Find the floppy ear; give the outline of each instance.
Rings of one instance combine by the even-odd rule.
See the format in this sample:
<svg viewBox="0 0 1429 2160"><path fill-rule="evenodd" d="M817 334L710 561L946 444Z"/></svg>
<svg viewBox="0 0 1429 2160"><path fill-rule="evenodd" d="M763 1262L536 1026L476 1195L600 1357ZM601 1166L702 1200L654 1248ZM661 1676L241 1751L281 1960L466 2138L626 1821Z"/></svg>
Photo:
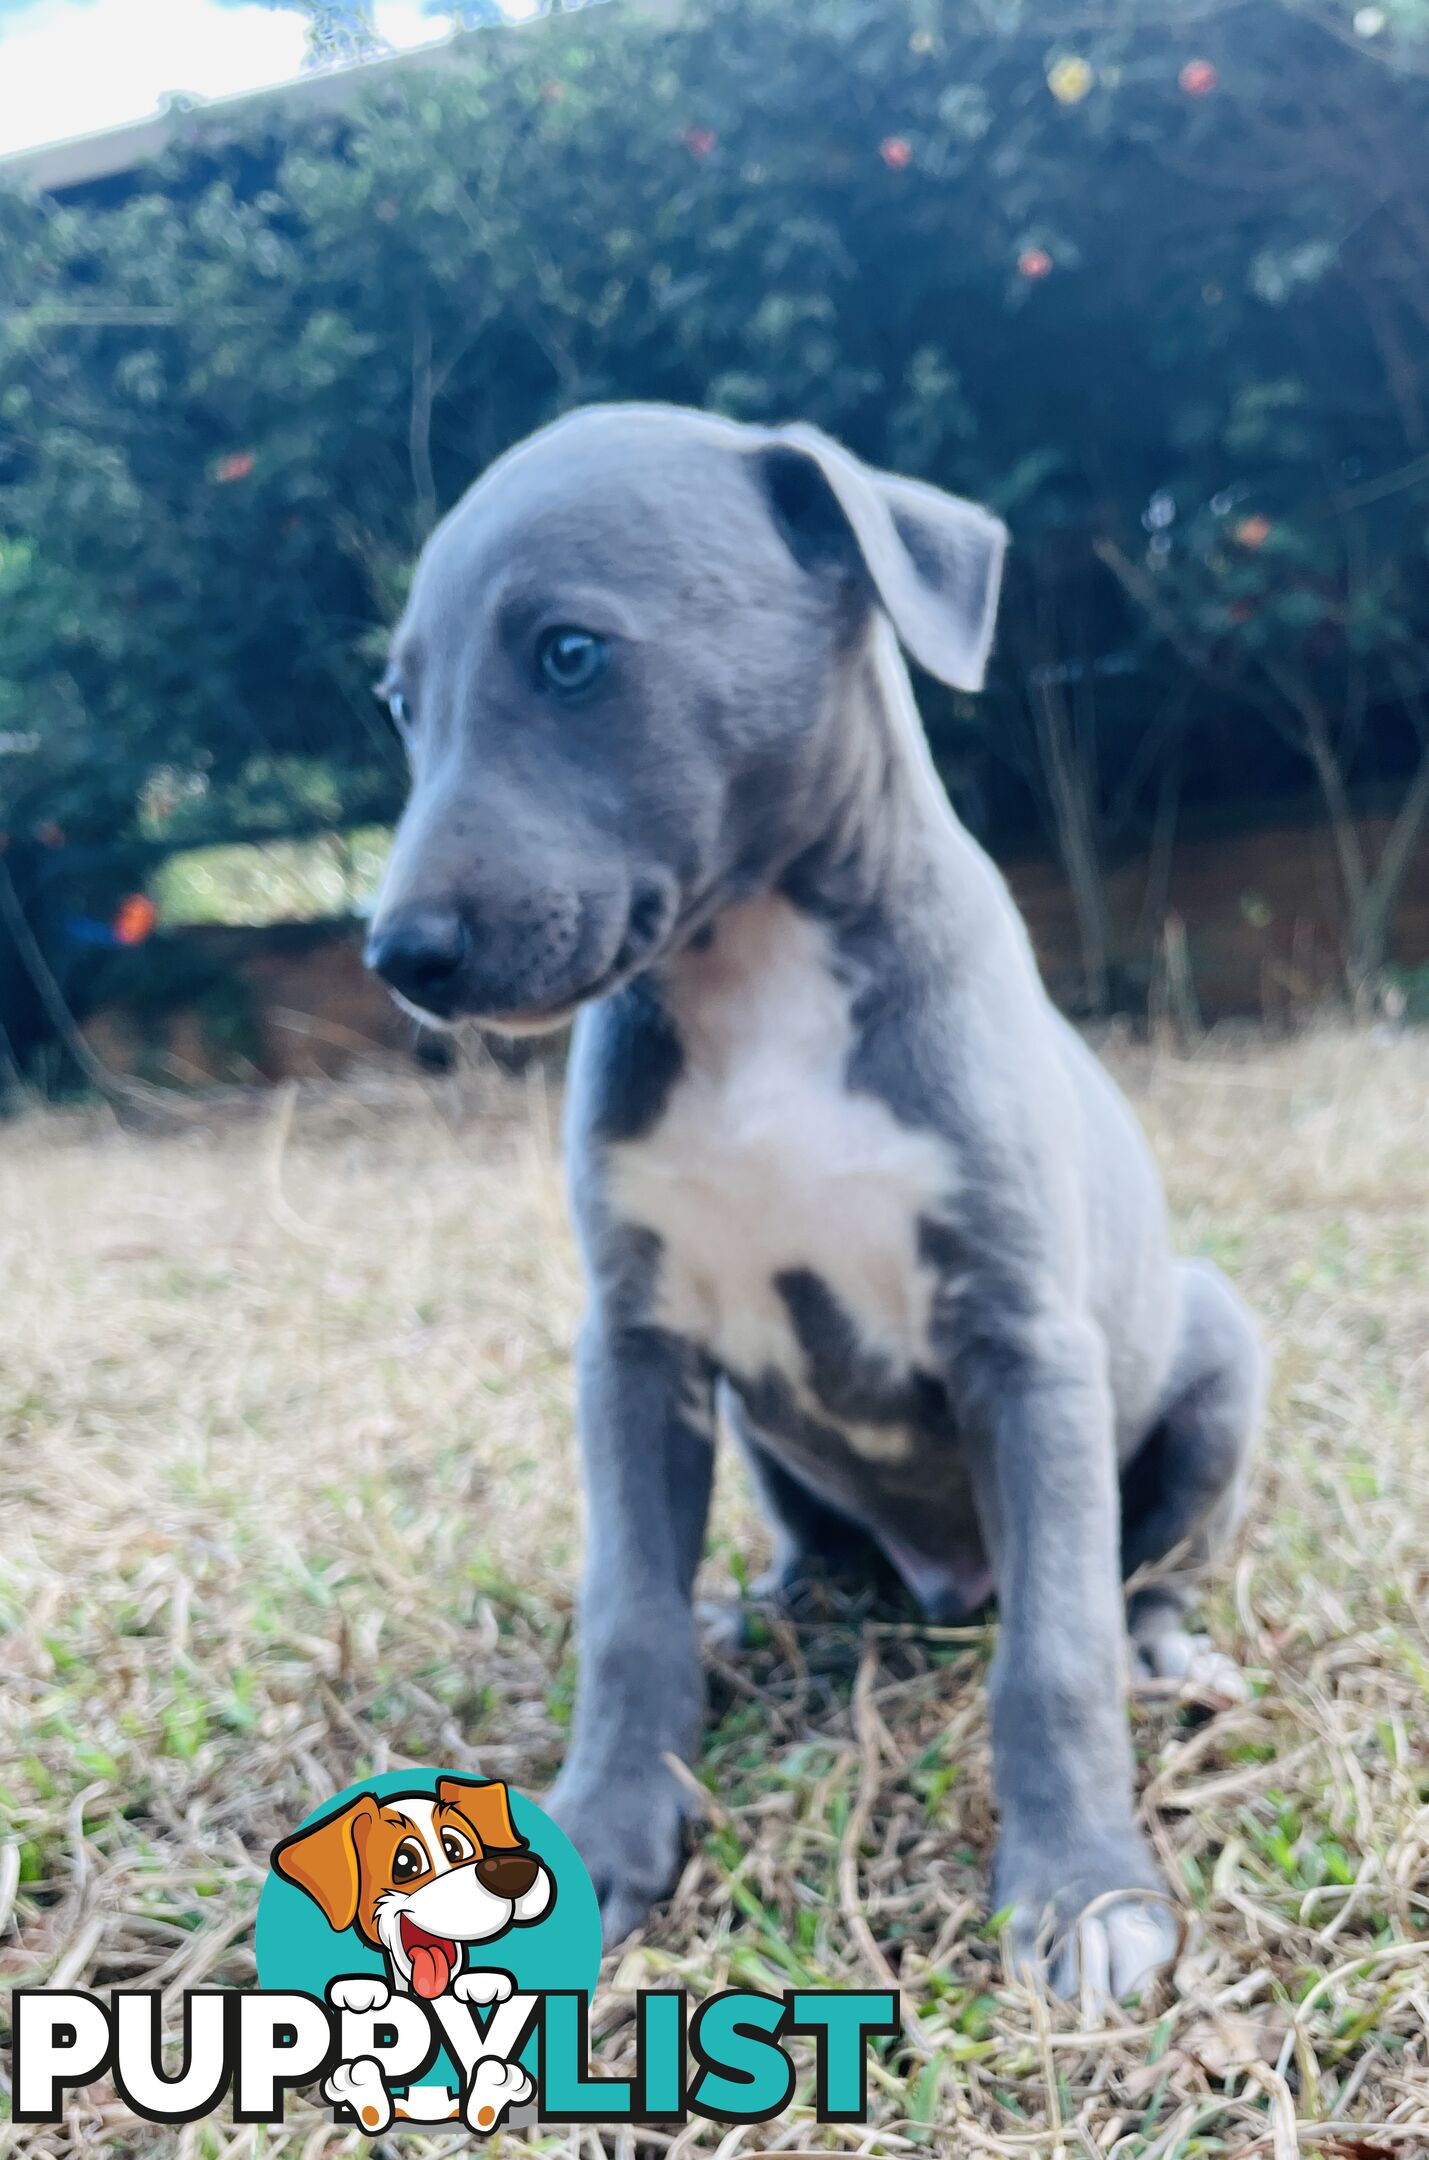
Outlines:
<svg viewBox="0 0 1429 2160"><path fill-rule="evenodd" d="M775 516L794 554L812 568L838 561L861 566L906 651L920 666L945 683L964 690L981 689L993 635L1007 534L1000 521L980 506L930 486L870 469L818 430L803 424L777 430L756 453Z"/></svg>
<svg viewBox="0 0 1429 2160"><path fill-rule="evenodd" d="M503 1781L444 1777L438 1780L437 1793L440 1801L459 1810L476 1835L484 1850L524 1849L528 1841L517 1832L510 1811L508 1787Z"/></svg>
<svg viewBox="0 0 1429 2160"><path fill-rule="evenodd" d="M312 1897L333 1929L341 1933L351 1926L357 1913L360 1890L360 1853L369 1829L379 1814L377 1801L366 1793L339 1811L283 1840L272 1852L272 1864L277 1871Z"/></svg>

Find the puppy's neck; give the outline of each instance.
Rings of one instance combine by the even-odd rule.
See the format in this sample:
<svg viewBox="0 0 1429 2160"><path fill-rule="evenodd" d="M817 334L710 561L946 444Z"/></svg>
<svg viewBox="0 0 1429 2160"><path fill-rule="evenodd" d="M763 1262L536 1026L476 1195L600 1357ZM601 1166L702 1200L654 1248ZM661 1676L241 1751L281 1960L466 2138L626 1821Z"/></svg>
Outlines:
<svg viewBox="0 0 1429 2160"><path fill-rule="evenodd" d="M749 1059L751 1045L778 1043L781 1057L841 1068L851 1047L852 1003L869 974L869 930L875 951L933 940L949 961L981 915L987 862L956 816L934 767L911 688L891 627L880 617L827 724L821 768L805 802L813 812L804 845L772 885L728 902L661 972L663 1001L691 1061L712 1072Z"/></svg>
<svg viewBox="0 0 1429 2160"><path fill-rule="evenodd" d="M997 871L958 818L937 774L893 629L880 615L821 724L817 761L793 802L800 838L775 861L731 881L697 933L653 971L651 989L687 1047L699 1042L718 1059L721 1044L740 1041L757 1012L786 1043L808 1032L804 1050L824 1054L843 1041L849 994L890 961L895 948L944 980L968 967L980 950L995 953L1013 921Z"/></svg>
<svg viewBox="0 0 1429 2160"><path fill-rule="evenodd" d="M814 814L809 840L783 874L778 887L790 900L834 923L853 922L873 909L897 907L899 896L946 887L963 859L978 852L952 807L935 767L907 672L891 624L880 614L839 692L824 731L822 767L810 799Z"/></svg>

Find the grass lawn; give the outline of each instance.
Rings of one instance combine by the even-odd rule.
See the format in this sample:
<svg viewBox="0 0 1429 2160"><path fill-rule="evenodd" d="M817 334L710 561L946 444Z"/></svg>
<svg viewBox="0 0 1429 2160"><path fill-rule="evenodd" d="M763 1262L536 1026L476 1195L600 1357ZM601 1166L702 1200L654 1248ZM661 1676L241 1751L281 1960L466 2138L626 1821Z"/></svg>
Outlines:
<svg viewBox="0 0 1429 2160"><path fill-rule="evenodd" d="M579 1298L544 1087L471 1072L433 1085L373 1075L346 1088L187 1107L156 1132L128 1135L98 1113L38 1115L0 1130L0 1419L5 1451L0 1607L0 1960L4 1982L164 1988L252 1981L251 1921L271 1842L344 1783L407 1762L477 1768L539 1793L561 1756L574 1676L569 1614L581 1540L568 1356ZM1429 1035L1216 1041L1192 1059L1112 1049L1164 1162L1184 1249L1213 1254L1242 1285L1272 1338L1277 1376L1247 1534L1207 1596L1208 1626L1253 1680L1252 1699L1232 1709L1161 1695L1134 1706L1146 1824L1193 1921L1174 1990L1095 2028L1007 1979L984 1901L994 1828L982 1703L985 1635L878 1624L779 1633L740 1661L710 1658L711 1719L699 1774L713 1796L675 1898L644 1939L609 1961L595 2025L600 2061L617 2068L631 2039L627 1991L641 1985L900 1984L908 2032L875 2066L870 2127L815 2128L809 2107L771 2128L507 2136L493 2151L616 2155L810 2150L888 2154L1425 2155L1429 2144ZM284 2128L147 2128L101 2086L62 2129L0 2130L0 2152L316 2157L361 2143L300 2102ZM725 1459L706 1577L725 1596L764 1555L737 1467Z"/></svg>

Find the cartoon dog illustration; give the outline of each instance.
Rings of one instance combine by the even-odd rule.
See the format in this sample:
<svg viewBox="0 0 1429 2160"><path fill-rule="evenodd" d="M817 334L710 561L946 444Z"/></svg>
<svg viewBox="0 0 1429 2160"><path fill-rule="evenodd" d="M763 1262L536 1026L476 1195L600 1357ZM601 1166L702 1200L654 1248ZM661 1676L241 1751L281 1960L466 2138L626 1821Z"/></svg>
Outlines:
<svg viewBox="0 0 1429 2160"><path fill-rule="evenodd" d="M332 1981L327 1996L338 2010L379 2011L396 1990L431 2001L449 1992L460 2003L491 2006L514 1992L510 1974L470 1965L469 1948L543 1919L555 1904L555 1877L515 1828L505 1782L443 1776L434 1793L363 1794L279 1843L272 1853L273 1868L314 1900L335 1932L351 1931L385 1956L387 1981L366 1973ZM396 2113L429 2120L429 2105L448 2117L462 2111L472 2128L491 2129L505 2107L530 2099L533 2084L520 2065L485 2056L473 2065L461 2109L437 2106L451 2095L424 2088ZM394 2112L375 2061L338 2065L323 2086L328 2098L351 2107L366 2130L386 2128Z"/></svg>

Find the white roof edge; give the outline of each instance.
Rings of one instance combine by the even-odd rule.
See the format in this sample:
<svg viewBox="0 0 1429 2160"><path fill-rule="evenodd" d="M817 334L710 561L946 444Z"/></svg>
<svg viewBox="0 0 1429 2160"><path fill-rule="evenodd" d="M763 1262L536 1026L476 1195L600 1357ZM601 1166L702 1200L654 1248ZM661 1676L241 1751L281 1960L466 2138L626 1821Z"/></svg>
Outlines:
<svg viewBox="0 0 1429 2160"><path fill-rule="evenodd" d="M469 55L480 38L528 33L556 17L544 16L525 22L455 33L432 44L319 71L224 98L184 101L170 110L97 132L0 155L0 181L22 184L37 192L54 192L127 171L154 157L189 126L274 101L298 100L316 110L340 108L361 89L406 68L440 64ZM678 10L678 0L623 0L622 10L671 21Z"/></svg>

